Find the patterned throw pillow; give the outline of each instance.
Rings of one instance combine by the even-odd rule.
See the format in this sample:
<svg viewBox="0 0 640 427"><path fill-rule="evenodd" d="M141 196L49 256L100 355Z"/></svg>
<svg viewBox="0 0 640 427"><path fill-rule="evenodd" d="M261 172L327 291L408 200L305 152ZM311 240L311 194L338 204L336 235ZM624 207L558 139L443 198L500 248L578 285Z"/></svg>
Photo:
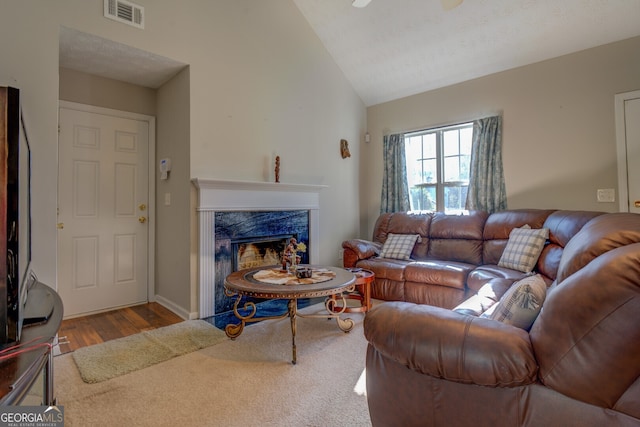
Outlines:
<svg viewBox="0 0 640 427"><path fill-rule="evenodd" d="M531 272L535 266L542 251L545 243L549 236L549 229L545 228L541 229L532 229L527 225L520 228L514 228L511 232L505 249L498 263L499 266L516 270L527 273Z"/></svg>
<svg viewBox="0 0 640 427"><path fill-rule="evenodd" d="M529 330L539 313L545 300L547 287L543 278L539 274L526 277L514 283L501 298L502 299L479 317L488 318L495 320L527 330Z"/></svg>
<svg viewBox="0 0 640 427"><path fill-rule="evenodd" d="M420 236L416 234L408 235L410 234L395 234L389 233L379 257L404 260L409 260L414 246Z"/></svg>

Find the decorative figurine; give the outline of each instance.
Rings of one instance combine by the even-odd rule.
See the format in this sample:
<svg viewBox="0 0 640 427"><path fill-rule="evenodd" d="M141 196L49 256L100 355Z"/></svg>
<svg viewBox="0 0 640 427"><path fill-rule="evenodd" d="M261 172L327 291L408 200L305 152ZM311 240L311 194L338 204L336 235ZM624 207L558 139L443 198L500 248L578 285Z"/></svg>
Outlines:
<svg viewBox="0 0 640 427"><path fill-rule="evenodd" d="M295 272L296 269L301 260L301 256L296 254L298 251L302 252L306 252L306 246L303 242L298 243L296 237L291 237L282 257L282 270L287 271L289 265L289 270Z"/></svg>
<svg viewBox="0 0 640 427"><path fill-rule="evenodd" d="M350 153L348 145L348 141L344 139L341 139L340 142L340 147L341 155L343 159L351 156Z"/></svg>

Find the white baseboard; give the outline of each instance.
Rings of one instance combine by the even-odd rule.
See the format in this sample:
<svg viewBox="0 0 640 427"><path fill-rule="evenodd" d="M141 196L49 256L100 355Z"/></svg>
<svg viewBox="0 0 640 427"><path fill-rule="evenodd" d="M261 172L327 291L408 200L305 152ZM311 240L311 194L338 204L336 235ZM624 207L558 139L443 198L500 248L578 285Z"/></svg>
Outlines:
<svg viewBox="0 0 640 427"><path fill-rule="evenodd" d="M190 320L197 319L199 318L198 312L190 312L182 307L167 299L159 295L155 295L155 302L163 306L182 318Z"/></svg>

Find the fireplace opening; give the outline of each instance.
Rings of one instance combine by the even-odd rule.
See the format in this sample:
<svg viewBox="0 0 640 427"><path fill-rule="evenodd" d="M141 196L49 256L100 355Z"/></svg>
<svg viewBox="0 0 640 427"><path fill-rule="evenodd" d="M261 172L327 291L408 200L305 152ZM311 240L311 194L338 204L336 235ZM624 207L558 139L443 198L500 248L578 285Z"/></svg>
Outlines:
<svg viewBox="0 0 640 427"><path fill-rule="evenodd" d="M262 266L281 264L281 257L291 237L295 237L299 242L303 242L308 247L307 252L299 253L301 257L301 263L308 264L310 251L314 243L310 241L309 230L309 210L296 210L294 211L227 211L215 212L213 222L214 228L214 268L215 288L212 299L215 315L233 310L235 299L225 295L224 288L224 280L232 272L247 268L258 268Z"/></svg>
<svg viewBox="0 0 640 427"><path fill-rule="evenodd" d="M298 237L295 235L286 234L288 235L281 235L258 238L248 238L231 241L233 254L232 259L232 267L234 271L250 268L272 265L277 265L281 264L281 259L288 242L291 237Z"/></svg>

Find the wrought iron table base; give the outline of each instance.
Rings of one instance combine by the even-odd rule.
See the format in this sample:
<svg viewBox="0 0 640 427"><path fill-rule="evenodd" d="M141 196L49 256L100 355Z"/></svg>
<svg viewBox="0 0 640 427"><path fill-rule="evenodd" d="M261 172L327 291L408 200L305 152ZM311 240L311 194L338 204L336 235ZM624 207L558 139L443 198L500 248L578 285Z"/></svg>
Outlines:
<svg viewBox="0 0 640 427"><path fill-rule="evenodd" d="M296 317L309 318L323 318L330 319L335 318L339 329L346 333L350 331L354 325L354 321L350 318L343 319L339 316L345 312L346 304L346 299L344 295L340 295L336 298L327 297L325 301L325 307L328 313L302 314L298 313L297 306L297 298L288 299L288 308L286 312L280 315L273 316L255 317L257 310L256 304L252 302L246 302L243 308L250 311L245 317L237 310L243 296L239 293L231 291L225 288L225 294L229 297L237 296L233 309L234 315L240 320L240 324L230 324L226 325L225 330L226 335L232 340L238 337L243 331L246 323L268 320L283 319L281 318L290 317L292 337L292 364L297 364L296 333ZM341 299L342 305L340 308L336 303Z"/></svg>

